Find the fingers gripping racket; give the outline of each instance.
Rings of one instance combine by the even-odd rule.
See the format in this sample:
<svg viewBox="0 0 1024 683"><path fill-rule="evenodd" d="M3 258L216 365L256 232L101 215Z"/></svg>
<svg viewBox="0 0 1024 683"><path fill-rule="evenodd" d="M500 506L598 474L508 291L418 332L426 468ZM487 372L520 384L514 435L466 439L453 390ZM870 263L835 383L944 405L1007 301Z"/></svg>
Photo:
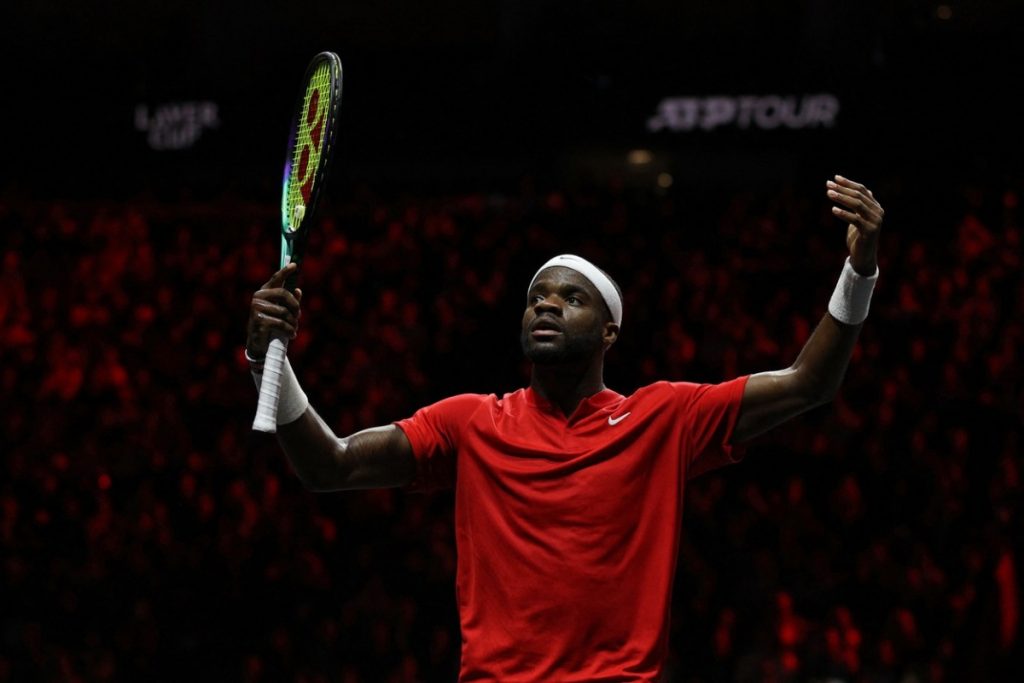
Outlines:
<svg viewBox="0 0 1024 683"><path fill-rule="evenodd" d="M328 167L333 150L342 84L342 66L337 54L324 52L315 56L306 71L290 129L284 169L281 209L281 269L289 263L301 261L320 190L325 186ZM265 361L258 405L252 429L268 433L276 431L282 369L286 355L288 338L276 335L270 342ZM284 285L292 292L295 288L297 277L293 274Z"/></svg>

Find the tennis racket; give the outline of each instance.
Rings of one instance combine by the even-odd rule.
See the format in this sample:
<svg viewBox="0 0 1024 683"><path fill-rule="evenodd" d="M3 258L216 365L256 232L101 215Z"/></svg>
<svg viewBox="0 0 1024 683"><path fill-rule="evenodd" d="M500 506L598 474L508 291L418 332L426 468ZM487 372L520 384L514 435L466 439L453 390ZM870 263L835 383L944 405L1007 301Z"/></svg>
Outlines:
<svg viewBox="0 0 1024 683"><path fill-rule="evenodd" d="M331 52L322 52L314 57L306 71L291 125L285 159L281 205L281 269L290 262L299 263L302 258L319 193L326 184L327 171L333 150L342 85L342 65L337 55ZM276 432L281 376L289 339L278 335L271 340L266 356L256 416L253 425L254 430L269 433ZM294 292L298 276L293 273L284 286Z"/></svg>

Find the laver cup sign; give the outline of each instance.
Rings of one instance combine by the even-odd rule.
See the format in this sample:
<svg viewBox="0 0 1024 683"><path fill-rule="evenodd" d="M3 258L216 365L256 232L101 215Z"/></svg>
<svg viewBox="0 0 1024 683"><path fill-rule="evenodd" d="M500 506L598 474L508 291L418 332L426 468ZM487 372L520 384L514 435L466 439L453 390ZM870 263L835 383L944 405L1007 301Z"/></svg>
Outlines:
<svg viewBox="0 0 1024 683"><path fill-rule="evenodd" d="M685 97L673 97L662 99L654 115L647 120L648 131L694 132L711 131L718 129L749 129L762 130L830 128L834 126L840 110L839 99L831 93L796 95L760 95Z"/></svg>
<svg viewBox="0 0 1024 683"><path fill-rule="evenodd" d="M291 161L298 182L291 182L288 193L288 202L291 207L309 204L316 175L315 170L318 166L325 142L324 128L328 104L326 94L330 86L330 65L326 61L319 65L307 86L304 101L304 112L301 118L293 157Z"/></svg>
<svg viewBox="0 0 1024 683"><path fill-rule="evenodd" d="M170 102L152 106L142 103L136 105L134 117L135 130L146 133L146 138L149 148L156 151L179 150L189 149L196 145L204 131L219 127L220 121L217 103L209 101L188 101L186 102Z"/></svg>

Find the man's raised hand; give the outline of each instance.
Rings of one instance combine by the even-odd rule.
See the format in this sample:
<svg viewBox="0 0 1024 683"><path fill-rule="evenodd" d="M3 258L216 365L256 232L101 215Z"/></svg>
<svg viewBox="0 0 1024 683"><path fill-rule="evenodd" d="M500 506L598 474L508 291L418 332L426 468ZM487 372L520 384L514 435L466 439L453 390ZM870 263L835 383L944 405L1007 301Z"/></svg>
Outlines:
<svg viewBox="0 0 1024 683"><path fill-rule="evenodd" d="M847 243L850 253L851 265L858 274L869 277L875 274L877 263L877 245L884 212L881 206L875 199L871 191L863 185L836 174L834 181L827 181L827 197L836 204L832 209L833 214L848 223L847 232Z"/></svg>
<svg viewBox="0 0 1024 683"><path fill-rule="evenodd" d="M270 278L252 297L248 325L246 348L248 355L255 359L261 359L265 356L272 333L278 333L292 339L297 335L302 291L296 287L294 294L284 287L285 282L298 266L294 263L289 263Z"/></svg>

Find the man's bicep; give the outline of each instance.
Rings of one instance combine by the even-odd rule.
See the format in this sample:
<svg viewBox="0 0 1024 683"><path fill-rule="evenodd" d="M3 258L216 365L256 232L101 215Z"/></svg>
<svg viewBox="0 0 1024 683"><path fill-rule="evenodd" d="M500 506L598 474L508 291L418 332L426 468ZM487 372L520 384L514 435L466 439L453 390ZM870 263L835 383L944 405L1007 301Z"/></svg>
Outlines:
<svg viewBox="0 0 1024 683"><path fill-rule="evenodd" d="M799 383L795 369L791 369L755 374L750 376L743 393L736 425L733 432L732 441L737 444L767 431L817 405Z"/></svg>
<svg viewBox="0 0 1024 683"><path fill-rule="evenodd" d="M397 487L408 485L415 477L416 465L411 444L403 431L394 425L365 429L339 441L339 468L344 475L336 489L363 489Z"/></svg>

